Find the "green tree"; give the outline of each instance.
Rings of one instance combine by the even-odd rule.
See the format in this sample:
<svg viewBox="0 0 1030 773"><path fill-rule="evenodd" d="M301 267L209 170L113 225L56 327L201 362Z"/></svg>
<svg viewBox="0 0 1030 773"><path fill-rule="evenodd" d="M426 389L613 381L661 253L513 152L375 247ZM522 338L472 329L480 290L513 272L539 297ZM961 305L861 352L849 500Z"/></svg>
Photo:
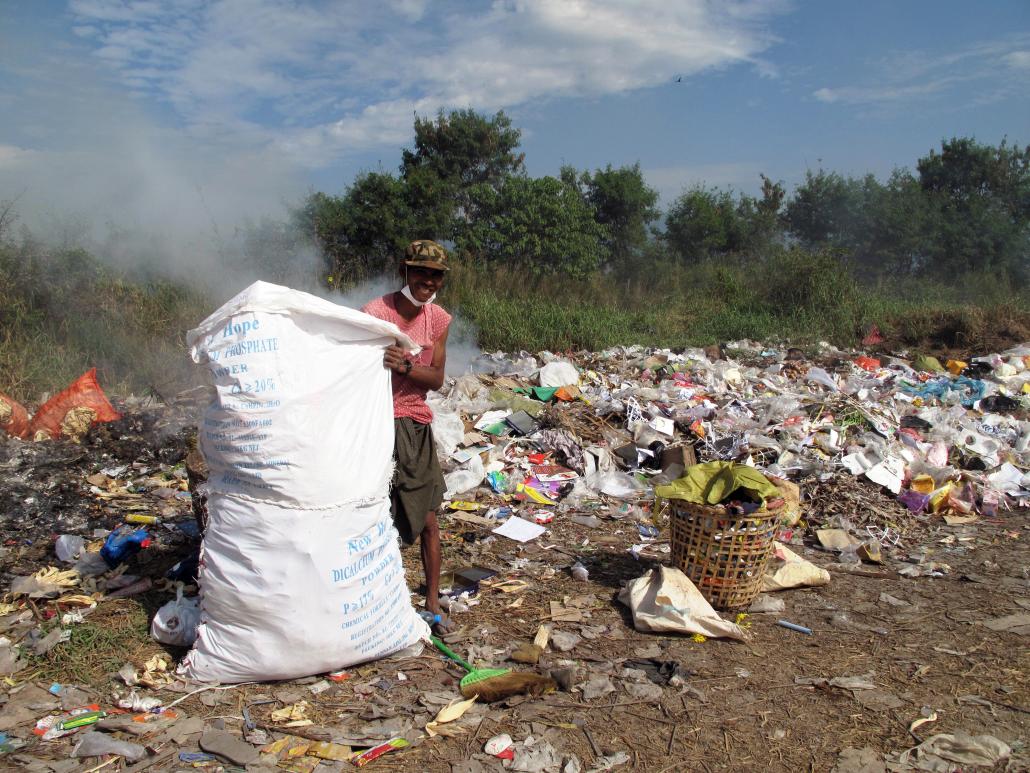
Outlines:
<svg viewBox="0 0 1030 773"><path fill-rule="evenodd" d="M414 225L413 215L407 202L405 187L402 181L392 175L378 172L369 172L358 176L342 197L337 197L319 193L311 194L297 215L298 224L322 249L326 257L327 269L336 282L348 284L391 269L404 246L412 237Z"/></svg>
<svg viewBox="0 0 1030 773"><path fill-rule="evenodd" d="M742 251L754 255L761 255L781 239L780 212L786 195L782 183L773 181L761 173L762 187L760 199L742 194L737 204L737 214L743 230Z"/></svg>
<svg viewBox="0 0 1030 773"><path fill-rule="evenodd" d="M920 184L936 214L938 230L931 261L938 271L986 270L1005 271L1015 278L1026 279L1030 254L1030 145L1022 148L1003 141L997 146L981 144L970 138L953 138L943 143L939 153L933 150L917 163Z"/></svg>
<svg viewBox="0 0 1030 773"><path fill-rule="evenodd" d="M940 225L935 212L917 179L906 169L896 169L877 195L867 201L869 229L868 237L860 255L856 256L856 263L876 271L897 275L906 275L924 271L933 252L933 241Z"/></svg>
<svg viewBox="0 0 1030 773"><path fill-rule="evenodd" d="M741 252L747 243L747 227L732 193L715 188L711 189L698 185L690 189L674 201L667 215L663 237L671 250L682 260L695 261L716 255Z"/></svg>
<svg viewBox="0 0 1030 773"><path fill-rule="evenodd" d="M478 215L461 234L455 245L477 262L502 264L536 275L559 273L581 278L598 269L608 257L608 229L594 220L594 212L574 184L553 177L531 178L523 176L509 176L498 189L487 184L470 188L470 198Z"/></svg>
<svg viewBox="0 0 1030 773"><path fill-rule="evenodd" d="M456 232L477 217L472 189L484 186L498 190L508 177L523 170L524 154L518 152L521 131L511 126L511 121L502 111L489 118L470 109L438 113L435 119L416 118L414 124L415 138L413 150L403 150L401 168L407 201L419 227L419 235L426 238L452 239Z"/></svg>
<svg viewBox="0 0 1030 773"><path fill-rule="evenodd" d="M607 227L609 234L607 245L612 261L617 264L625 264L638 256L648 240L648 226L659 218L660 214L657 208L658 193L645 182L638 163L614 169L610 164L592 173L584 172L580 180L585 199L594 208L596 221ZM567 172L563 168L563 180Z"/></svg>
<svg viewBox="0 0 1030 773"><path fill-rule="evenodd" d="M826 172L821 169L817 172L806 171L805 181L797 187L784 212L784 225L806 248L839 247L849 250L859 249L864 243L869 232L870 203L882 193L882 188L873 175L857 178L845 177L835 172Z"/></svg>

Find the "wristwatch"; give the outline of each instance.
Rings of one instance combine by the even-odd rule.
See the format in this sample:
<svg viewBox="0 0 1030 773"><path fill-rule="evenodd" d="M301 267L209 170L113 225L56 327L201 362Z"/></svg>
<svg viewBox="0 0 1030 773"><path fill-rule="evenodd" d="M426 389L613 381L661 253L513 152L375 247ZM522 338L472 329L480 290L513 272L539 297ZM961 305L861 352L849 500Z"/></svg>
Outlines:
<svg viewBox="0 0 1030 773"><path fill-rule="evenodd" d="M404 364L405 368L403 374L405 376L409 375L411 371L413 366L413 362L409 359L405 359Z"/></svg>

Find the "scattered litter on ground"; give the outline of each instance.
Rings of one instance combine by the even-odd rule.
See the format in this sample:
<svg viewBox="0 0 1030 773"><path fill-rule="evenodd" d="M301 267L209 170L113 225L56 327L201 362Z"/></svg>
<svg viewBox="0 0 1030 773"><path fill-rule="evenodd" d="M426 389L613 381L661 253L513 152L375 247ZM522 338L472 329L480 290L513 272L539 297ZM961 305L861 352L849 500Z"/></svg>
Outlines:
<svg viewBox="0 0 1030 773"><path fill-rule="evenodd" d="M811 348L807 363L773 347L741 341L724 346L726 354L619 347L600 353L491 354L432 398L437 441L451 496L442 509L445 607L458 629L445 642L470 668L516 680L486 700L461 686L468 671L433 647L277 683L256 680L229 688L186 681L175 669L196 630L198 551L207 520L194 439L206 391L168 399L114 399L116 406L72 405L49 430L28 434L24 417L0 394L0 525L5 536L0 549L0 754L26 769L86 770L113 758L157 771L233 765L310 771L368 764L392 769L517 770L704 769L946 770L1008 761L1013 770L1026 768L1027 678L1016 658L1030 630L1026 506L1030 491L1030 345L996 355L954 352L941 359L981 366L953 373L911 353ZM417 549L401 553L409 587L419 589ZM675 487L685 474L700 494Z"/></svg>

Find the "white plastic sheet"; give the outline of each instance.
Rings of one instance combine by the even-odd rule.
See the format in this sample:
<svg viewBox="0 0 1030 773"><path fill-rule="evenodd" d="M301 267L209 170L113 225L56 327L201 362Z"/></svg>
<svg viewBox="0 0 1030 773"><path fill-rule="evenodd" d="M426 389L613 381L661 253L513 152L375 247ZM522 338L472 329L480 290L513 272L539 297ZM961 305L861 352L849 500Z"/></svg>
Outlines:
<svg viewBox="0 0 1030 773"><path fill-rule="evenodd" d="M459 414L454 412L434 410L432 425L432 432L435 443L441 458L449 458L463 441L465 432L465 426Z"/></svg>
<svg viewBox="0 0 1030 773"><path fill-rule="evenodd" d="M579 384L579 372L574 365L566 361L554 360L540 368L539 379L541 387L559 387Z"/></svg>
<svg viewBox="0 0 1030 773"><path fill-rule="evenodd" d="M460 467L448 473L444 477L445 489L444 498L449 499L457 495L470 491L475 488L485 479L486 471L479 455L475 455Z"/></svg>

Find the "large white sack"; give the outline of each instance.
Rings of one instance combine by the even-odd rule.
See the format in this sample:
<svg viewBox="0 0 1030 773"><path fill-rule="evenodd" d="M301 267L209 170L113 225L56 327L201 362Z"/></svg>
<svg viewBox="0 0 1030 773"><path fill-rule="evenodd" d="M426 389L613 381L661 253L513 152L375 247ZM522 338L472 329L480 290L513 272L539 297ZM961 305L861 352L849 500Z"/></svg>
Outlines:
<svg viewBox="0 0 1030 773"><path fill-rule="evenodd" d="M395 325L299 291L257 281L216 311L187 335L192 358L208 368L217 397L205 414L199 431L201 446L210 470L208 490L296 507L326 507L383 496L392 475L393 426L390 374L382 365L384 347L397 341L407 348L416 347Z"/></svg>
<svg viewBox="0 0 1030 773"><path fill-rule="evenodd" d="M389 373L382 365L383 348L397 340L407 347L415 346L395 326L303 293L258 281L224 306L188 335L193 358L207 366L216 389L199 434L210 469L207 530L204 536L200 572L201 621L195 646L180 668L188 678L228 682L295 678L344 667L391 654L428 635L428 628L412 608L401 564L397 533L389 512L389 483L392 472L393 418Z"/></svg>
<svg viewBox="0 0 1030 773"><path fill-rule="evenodd" d="M429 628L413 609L405 580L397 535L386 498L378 503L311 510L290 509L214 493L208 500L209 522L203 541L200 569L201 619L196 642L180 668L187 678L225 683L289 679L327 672L389 655L428 637Z"/></svg>

